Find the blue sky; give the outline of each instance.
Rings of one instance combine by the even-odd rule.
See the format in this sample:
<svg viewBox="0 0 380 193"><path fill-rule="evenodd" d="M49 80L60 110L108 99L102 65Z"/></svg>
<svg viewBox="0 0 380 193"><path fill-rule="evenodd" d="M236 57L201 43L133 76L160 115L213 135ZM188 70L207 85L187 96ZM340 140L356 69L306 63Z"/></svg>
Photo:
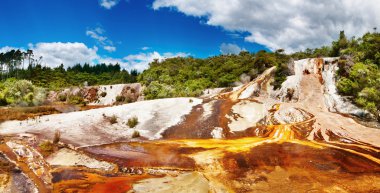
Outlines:
<svg viewBox="0 0 380 193"><path fill-rule="evenodd" d="M0 47L8 46L17 48L21 47L28 48L28 43L36 44L42 42L80 42L91 48L95 45L98 49L97 54L103 57L121 58L130 55L155 51L159 53L185 53L197 57L206 57L220 54L221 44L234 44L233 48L245 49L253 52L265 48L258 44L247 42L236 32L227 31L220 27L205 25L205 18L187 16L170 8L165 8L158 10L152 9L152 0L122 0L116 5L110 8L102 6L101 1L93 0L18 0L1 0L0 11L0 21L4 26L0 32ZM95 38L90 35L94 32L103 39Z"/></svg>
<svg viewBox="0 0 380 193"><path fill-rule="evenodd" d="M3 25L0 29L0 51L4 51L14 48L33 49L36 56L43 56L45 65L56 66L63 62L67 67L76 63L118 62L126 69L136 68L142 70L146 68L148 63L155 58L161 59L178 56L191 56L203 58L224 53L237 53L242 50L253 52L263 49L272 50L283 48L289 52L326 45L336 38L340 30L345 30L348 36L360 36L380 23L380 0L365 0L361 1L345 0L340 1L288 0L271 0L263 1L241 0L92 0L1 0L0 9L0 21Z"/></svg>

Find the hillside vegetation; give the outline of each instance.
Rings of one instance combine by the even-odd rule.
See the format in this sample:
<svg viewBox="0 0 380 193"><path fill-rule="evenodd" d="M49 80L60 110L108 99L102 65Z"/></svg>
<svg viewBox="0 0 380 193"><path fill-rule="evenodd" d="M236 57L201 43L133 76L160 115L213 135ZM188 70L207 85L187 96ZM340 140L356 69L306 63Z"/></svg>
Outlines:
<svg viewBox="0 0 380 193"><path fill-rule="evenodd" d="M95 65L83 64L84 65L78 64L65 69L63 64L57 67L53 68L41 65L43 58L34 58L32 49L25 52L18 50L11 50L4 53L0 53L0 69L6 69L1 72L0 77L3 82L8 78L15 78L20 80L24 79L29 80L35 85L46 88L50 90L58 90L67 87L76 86L91 85L110 84L129 83L136 82L138 73L135 69L130 72L121 68L119 64L104 64L104 63Z"/></svg>
<svg viewBox="0 0 380 193"><path fill-rule="evenodd" d="M273 84L276 90L290 73L287 65L291 59L297 59L321 57L340 57L337 75L337 86L339 93L352 99L355 104L366 109L379 117L380 99L380 34L376 32L372 33L367 33L362 37L348 39L342 30L338 39L329 46L313 49L308 49L290 54L285 54L284 49L273 52L260 51L256 53L251 53L244 51L236 55L221 55L202 59L190 57L183 58L179 57L167 59L163 61L156 60L150 63L148 68L140 74L135 70L129 72L122 69L119 64L100 64L92 66L88 64L78 65L65 69L63 65L53 68L41 66L41 58L37 59L33 58L33 50L24 51L14 50L4 53L0 53L0 68L8 70L1 73L0 96L1 105L14 104L25 104L29 105L38 104L42 96L41 87L50 90L58 90L70 86L95 85L139 82L146 86L144 93L146 99L151 99L172 97L199 96L205 88L229 87L252 80L269 67L278 66ZM19 92L25 85L28 89ZM23 85L13 89L13 85ZM22 68L26 62L28 68ZM18 83L22 79L30 80Z"/></svg>
<svg viewBox="0 0 380 193"><path fill-rule="evenodd" d="M278 66L280 70L277 72L278 78L275 84L278 85L284 80L287 74L286 69L286 64L289 59L281 50L274 53L269 53L265 51L260 51L257 53L242 52L237 55L223 55L202 59L198 59L190 57L186 58L174 58L168 59L162 62L155 61L150 64L148 69L138 76L138 81L147 86L144 92L146 98L149 99L173 97L194 96L199 96L205 88L209 88L234 86L238 82L248 82L256 77L266 69L273 66Z"/></svg>
<svg viewBox="0 0 380 193"><path fill-rule="evenodd" d="M339 62L340 69L338 72L339 81L337 83L337 87L340 93L347 96L351 96L354 102L358 105L364 108L374 114L379 118L380 106L380 33L367 33L361 38L356 39L354 38L346 43L340 50L340 54L345 56ZM337 41L345 41L344 38Z"/></svg>

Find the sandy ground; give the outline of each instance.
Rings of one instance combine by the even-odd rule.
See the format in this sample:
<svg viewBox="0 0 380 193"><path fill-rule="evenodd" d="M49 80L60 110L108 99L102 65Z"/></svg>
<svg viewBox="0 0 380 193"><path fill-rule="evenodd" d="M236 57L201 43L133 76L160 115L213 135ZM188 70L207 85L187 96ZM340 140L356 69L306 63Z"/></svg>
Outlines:
<svg viewBox="0 0 380 193"><path fill-rule="evenodd" d="M182 121L182 117L190 112L194 106L202 103L202 99L192 98L172 98L168 99L163 99L137 102L123 105L85 111L43 116L37 119L22 121L10 121L0 124L0 134L5 135L21 133L30 133L44 136L51 140L56 130L61 131L61 140L79 146L85 146L106 143L111 143L122 140L130 139L134 131L138 131L141 136L151 139L156 139L161 138L161 133L166 129ZM138 117L138 125L133 129L129 128L126 124L129 118ZM113 116L117 116L117 123L111 124L108 119Z"/></svg>

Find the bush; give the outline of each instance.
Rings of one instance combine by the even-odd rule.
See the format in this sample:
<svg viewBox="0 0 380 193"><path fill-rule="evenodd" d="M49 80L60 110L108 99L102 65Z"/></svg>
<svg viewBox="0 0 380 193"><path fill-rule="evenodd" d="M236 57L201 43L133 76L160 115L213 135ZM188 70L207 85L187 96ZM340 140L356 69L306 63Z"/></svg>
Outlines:
<svg viewBox="0 0 380 193"><path fill-rule="evenodd" d="M129 103L133 102L133 99L131 97L127 96L124 102Z"/></svg>
<svg viewBox="0 0 380 193"><path fill-rule="evenodd" d="M65 94L59 94L58 97L59 101L64 102L67 100L67 95Z"/></svg>
<svg viewBox="0 0 380 193"><path fill-rule="evenodd" d="M158 81L152 81L144 90L145 98L148 99L167 98L169 98L175 96L175 92L173 88L172 87L168 85L163 83L159 83Z"/></svg>
<svg viewBox="0 0 380 193"><path fill-rule="evenodd" d="M282 83L286 80L287 76L291 75L290 70L287 65L283 63L284 64L279 64L276 66L276 70L274 78L274 82L271 84L273 85L275 90L281 88Z"/></svg>
<svg viewBox="0 0 380 193"><path fill-rule="evenodd" d="M137 127L136 126L139 122L138 123L138 119L135 115L134 117L128 119L127 125L131 128Z"/></svg>
<svg viewBox="0 0 380 193"><path fill-rule="evenodd" d="M68 103L76 105L81 104L82 104L84 100L82 96L78 94L74 95L69 95L68 98Z"/></svg>
<svg viewBox="0 0 380 193"><path fill-rule="evenodd" d="M367 110L376 116L380 119L379 115L380 107L380 79L377 77L380 77L380 70L377 65L370 63L357 62L349 69L349 73L346 76L341 78L337 83L337 88L340 93L345 95L352 96L355 103L359 106Z"/></svg>
<svg viewBox="0 0 380 193"><path fill-rule="evenodd" d="M114 124L118 122L117 119L117 117L118 116L114 115L109 118L109 122L112 124Z"/></svg>
<svg viewBox="0 0 380 193"><path fill-rule="evenodd" d="M103 92L100 94L101 97L105 97L107 94L107 92Z"/></svg>
<svg viewBox="0 0 380 193"><path fill-rule="evenodd" d="M341 78L337 83L337 88L340 93L344 95L351 95L356 91L357 91L359 86L358 86L357 82L351 81L350 79L346 78Z"/></svg>
<svg viewBox="0 0 380 193"><path fill-rule="evenodd" d="M39 105L44 102L46 97L46 93L45 89L38 87L34 86L31 81L25 80L18 80L12 78L8 79L3 83L0 83L0 105L5 105L28 106Z"/></svg>
<svg viewBox="0 0 380 193"><path fill-rule="evenodd" d="M120 95L116 96L116 101L119 102L124 102L125 101L125 97Z"/></svg>
<svg viewBox="0 0 380 193"><path fill-rule="evenodd" d="M48 153L52 153L54 150L54 144L51 142L47 140L45 141L44 141L39 144L39 147L43 152Z"/></svg>
<svg viewBox="0 0 380 193"><path fill-rule="evenodd" d="M55 135L54 133L53 144L58 144L60 140L61 136L61 134L59 130L56 130Z"/></svg>
<svg viewBox="0 0 380 193"><path fill-rule="evenodd" d="M132 135L132 138L136 138L140 137L140 133L139 132L135 130Z"/></svg>

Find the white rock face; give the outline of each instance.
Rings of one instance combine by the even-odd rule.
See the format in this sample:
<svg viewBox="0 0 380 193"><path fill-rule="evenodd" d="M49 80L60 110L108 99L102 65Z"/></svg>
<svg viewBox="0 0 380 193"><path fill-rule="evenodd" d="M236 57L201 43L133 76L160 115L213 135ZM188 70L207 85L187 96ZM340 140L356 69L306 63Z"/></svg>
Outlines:
<svg viewBox="0 0 380 193"><path fill-rule="evenodd" d="M292 99L296 101L299 99L299 93L301 77L296 75L291 75L293 76L288 76L286 80L282 83L280 90L275 94L280 100L281 101L285 101L289 90L293 90L294 92L292 96Z"/></svg>
<svg viewBox="0 0 380 193"><path fill-rule="evenodd" d="M286 101L288 93L291 90L295 92L292 95L292 100L290 101L298 101L299 97L300 89L300 83L304 74L317 74L321 72L321 69L323 65L323 62L330 62L336 59L337 58L322 58L324 59L315 58L311 59L307 58L309 59L304 59L296 61L294 61L293 66L294 72L295 74L291 76L288 76L286 80L282 83L280 90L274 95L282 101Z"/></svg>
<svg viewBox="0 0 380 193"><path fill-rule="evenodd" d="M52 177L50 173L46 163L44 159L40 153L35 149L27 145L20 141L7 141L6 144L17 156L17 158L27 164L31 171L39 177L45 182L50 182Z"/></svg>
<svg viewBox="0 0 380 193"><path fill-rule="evenodd" d="M65 148L63 148L48 157L46 161L51 165L60 166L84 166L88 168L104 170L105 171L111 171L115 169L114 165L104 161L99 161L84 154L81 154L72 150Z"/></svg>
<svg viewBox="0 0 380 193"><path fill-rule="evenodd" d="M125 86L125 84L118 84L114 85L109 85L99 86L98 95L103 92L105 92L108 94L104 97L99 97L98 102L92 103L90 104L93 105L111 105L116 101L116 97L121 94L123 89Z"/></svg>
<svg viewBox="0 0 380 193"><path fill-rule="evenodd" d="M211 133L211 135L212 135L214 139L220 139L224 138L223 132L223 128L217 127L215 127Z"/></svg>
<svg viewBox="0 0 380 193"><path fill-rule="evenodd" d="M336 79L335 74L338 69L337 64L332 63L339 58L329 57L331 58L313 59L307 59L299 60L294 62L294 69L295 75L289 76L287 78L282 84L281 89L275 94L281 101L285 101L289 90L290 89L294 91L292 101L296 101L299 99L300 85L303 76L306 71L312 74L316 74L320 71L324 82L324 93L325 101L326 105L331 112L336 112L361 116L368 114L368 112L357 107L348 101L338 94L336 86ZM322 60L324 66L323 71L319 69L318 62L322 62L319 60Z"/></svg>
<svg viewBox="0 0 380 193"><path fill-rule="evenodd" d="M289 90L293 90L294 92L292 96L292 100L295 101L299 100L300 84L301 80L304 73L305 72L311 73L315 74L318 73L318 68L317 68L315 59L303 59L294 62L294 70L295 74L291 76L288 76L286 80L282 83L281 88L276 94L278 98L282 101L285 101Z"/></svg>
<svg viewBox="0 0 380 193"><path fill-rule="evenodd" d="M204 120L208 118L212 115L214 108L213 110L213 106L216 101L214 100L215 101L211 101L207 103L204 103L202 106L204 111L202 115L202 116Z"/></svg>
<svg viewBox="0 0 380 193"><path fill-rule="evenodd" d="M270 81L271 80L276 69L276 67L272 67L266 70L254 80L251 82L238 88L235 93L230 96L231 100L242 99L247 99L249 98L258 96L262 90L263 89L267 89Z"/></svg>
<svg viewBox="0 0 380 193"><path fill-rule="evenodd" d="M142 101L128 104L84 111L43 116L38 119L19 121L8 121L0 124L0 134L17 134L26 132L30 133L41 134L52 139L56 130L61 131L61 139L80 146L93 145L114 142L123 139L130 138L135 130L139 132L141 136L151 139L158 139L162 137L161 133L171 126L180 123L184 115L190 113L194 106L202 103L202 99L194 98L170 98L168 99L162 99L146 101ZM134 117L135 115L138 119L138 124L134 129L130 129L126 124L129 118ZM115 115L117 118L117 123L111 124L107 118Z"/></svg>
<svg viewBox="0 0 380 193"><path fill-rule="evenodd" d="M239 97L239 99L246 99L250 97L255 93L261 90L260 89L260 88L257 83L255 83L251 85L244 90Z"/></svg>
<svg viewBox="0 0 380 193"><path fill-rule="evenodd" d="M221 93L225 88L212 88L208 89L205 89L203 92L201 97L204 98L211 98Z"/></svg>
<svg viewBox="0 0 380 193"><path fill-rule="evenodd" d="M247 101L243 101L236 104L232 107L232 111L235 116L230 116L226 117L229 118L231 122L228 125L231 131L231 132L242 131L243 131L250 127L256 126L257 122L258 122L267 115L267 111L263 104Z"/></svg>
<svg viewBox="0 0 380 193"><path fill-rule="evenodd" d="M288 124L301 122L309 119L313 117L301 109L297 109L292 107L290 108L282 108L279 110L275 112L274 117L275 121L281 124Z"/></svg>
<svg viewBox="0 0 380 193"><path fill-rule="evenodd" d="M335 75L337 70L339 69L337 65L338 64L330 64L323 70L322 75L324 82L324 94L326 106L328 107L329 111L334 112L357 115L358 116L362 116L368 114L368 112L353 105L350 101L344 100L344 98L338 94L336 86L336 79Z"/></svg>

